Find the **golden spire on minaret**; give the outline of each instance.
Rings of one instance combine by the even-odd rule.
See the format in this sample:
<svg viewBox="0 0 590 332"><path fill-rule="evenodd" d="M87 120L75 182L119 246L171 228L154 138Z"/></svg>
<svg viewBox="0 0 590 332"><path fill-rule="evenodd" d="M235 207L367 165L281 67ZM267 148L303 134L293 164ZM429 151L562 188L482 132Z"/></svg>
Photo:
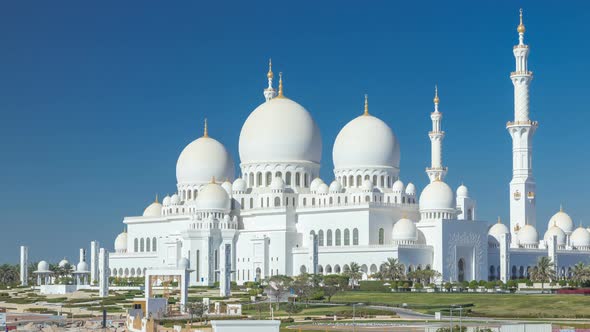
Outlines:
<svg viewBox="0 0 590 332"><path fill-rule="evenodd" d="M205 118L204 121L204 130L203 137L209 137L208 134L208 125L207 118Z"/></svg>
<svg viewBox="0 0 590 332"><path fill-rule="evenodd" d="M524 34L526 30L525 27L525 25L523 23L523 10L521 7L520 12L520 23L517 28L518 33L520 33Z"/></svg>
<svg viewBox="0 0 590 332"><path fill-rule="evenodd" d="M272 79L274 76L272 70L272 59L269 59L269 69L267 74L267 78Z"/></svg>
<svg viewBox="0 0 590 332"><path fill-rule="evenodd" d="M364 115L369 115L368 106L368 96L366 93L365 95L364 112L363 116Z"/></svg>
<svg viewBox="0 0 590 332"><path fill-rule="evenodd" d="M438 89L436 84L435 87L435 95L433 100L434 104L439 104Z"/></svg>
<svg viewBox="0 0 590 332"><path fill-rule="evenodd" d="M283 94L283 89L282 76L282 72L279 72L279 85L278 89L279 89L277 98L285 98Z"/></svg>

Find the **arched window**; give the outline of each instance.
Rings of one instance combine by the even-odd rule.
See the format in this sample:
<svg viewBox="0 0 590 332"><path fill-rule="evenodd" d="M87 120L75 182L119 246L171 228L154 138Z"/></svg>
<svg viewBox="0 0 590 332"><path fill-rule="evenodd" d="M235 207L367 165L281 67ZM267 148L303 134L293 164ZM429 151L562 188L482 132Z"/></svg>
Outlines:
<svg viewBox="0 0 590 332"><path fill-rule="evenodd" d="M331 196L329 199L329 205L332 205L333 203L333 199Z"/></svg>
<svg viewBox="0 0 590 332"><path fill-rule="evenodd" d="M301 177L300 173L295 173L295 184L296 186L300 186L301 180L301 178L300 180Z"/></svg>
<svg viewBox="0 0 590 332"><path fill-rule="evenodd" d="M335 245L337 246L341 246L341 233L340 229L336 229L335 234Z"/></svg>
<svg viewBox="0 0 590 332"><path fill-rule="evenodd" d="M350 244L350 233L349 229L345 229L344 232L344 241L343 241L345 246L349 246Z"/></svg>
<svg viewBox="0 0 590 332"><path fill-rule="evenodd" d="M355 228L353 230L353 245L358 245L359 243L359 237L358 230L359 229Z"/></svg>
<svg viewBox="0 0 590 332"><path fill-rule="evenodd" d="M338 264L334 266L334 273L339 274L341 273L341 269L339 265Z"/></svg>
<svg viewBox="0 0 590 332"><path fill-rule="evenodd" d="M347 185L347 179L345 175L343 178L342 176L342 184L345 188Z"/></svg>
<svg viewBox="0 0 590 332"><path fill-rule="evenodd" d="M282 178L282 172L278 171L280 172L275 173L275 177Z"/></svg>
<svg viewBox="0 0 590 332"><path fill-rule="evenodd" d="M145 248L145 243L143 238L141 238L140 241L140 252L144 252Z"/></svg>
<svg viewBox="0 0 590 332"><path fill-rule="evenodd" d="M378 185L377 180L377 176L375 175L373 175L373 185L376 186Z"/></svg>
<svg viewBox="0 0 590 332"><path fill-rule="evenodd" d="M262 174L263 173L259 172L258 171L256 180L256 184L258 187L262 186Z"/></svg>
<svg viewBox="0 0 590 332"><path fill-rule="evenodd" d="M303 206L306 206L306 198L303 198Z"/></svg>
<svg viewBox="0 0 590 332"><path fill-rule="evenodd" d="M332 230L327 230L326 237L326 245L328 246L332 246Z"/></svg>
<svg viewBox="0 0 590 332"><path fill-rule="evenodd" d="M312 198L312 206L315 206L315 198Z"/></svg>
<svg viewBox="0 0 590 332"><path fill-rule="evenodd" d="M465 281L465 262L462 257L458 262L458 281L461 282Z"/></svg>
<svg viewBox="0 0 590 332"><path fill-rule="evenodd" d="M254 173L250 173L249 176L249 185L250 187L254 187Z"/></svg>
<svg viewBox="0 0 590 332"><path fill-rule="evenodd" d="M136 237L134 240L134 252L138 252L139 251L138 244L138 240Z"/></svg>
<svg viewBox="0 0 590 332"><path fill-rule="evenodd" d="M279 207L280 205L280 199L279 197L275 197L274 200L274 205L275 207Z"/></svg>
<svg viewBox="0 0 590 332"><path fill-rule="evenodd" d="M146 251L149 252L151 251L151 242L149 238L146 238Z"/></svg>
<svg viewBox="0 0 590 332"><path fill-rule="evenodd" d="M319 230L318 233L318 246L324 246L324 234L323 230Z"/></svg>
<svg viewBox="0 0 590 332"><path fill-rule="evenodd" d="M353 175L350 175L349 177L349 181L348 185L351 187L355 186L354 185L354 179Z"/></svg>
<svg viewBox="0 0 590 332"><path fill-rule="evenodd" d="M380 184L382 188L385 187L385 177L382 175L380 178Z"/></svg>
<svg viewBox="0 0 590 332"><path fill-rule="evenodd" d="M300 270L300 274L305 274L306 272L306 267L305 265L301 265Z"/></svg>
<svg viewBox="0 0 590 332"><path fill-rule="evenodd" d="M240 208L243 209L246 207L244 205L245 201L244 203L244 198L242 198L244 197L240 198Z"/></svg>
<svg viewBox="0 0 590 332"><path fill-rule="evenodd" d="M291 172L286 172L285 179L287 181L285 181L287 185L291 185Z"/></svg>
<svg viewBox="0 0 590 332"><path fill-rule="evenodd" d="M156 237L153 237L152 240L152 249L153 251L157 251L157 242Z"/></svg>
<svg viewBox="0 0 590 332"><path fill-rule="evenodd" d="M473 218L472 213L472 209L468 209L467 212L467 220L472 220Z"/></svg>
<svg viewBox="0 0 590 332"><path fill-rule="evenodd" d="M360 187L362 182L362 178L361 175L358 175L356 179L356 187Z"/></svg>
<svg viewBox="0 0 590 332"><path fill-rule="evenodd" d="M379 229L379 233L378 237L379 236L378 240L380 245L383 245L384 243L384 229L382 228Z"/></svg>
<svg viewBox="0 0 590 332"><path fill-rule="evenodd" d="M265 184L266 186L270 186L270 184L272 180L272 174L271 172L267 172L266 175L266 180Z"/></svg>
<svg viewBox="0 0 590 332"><path fill-rule="evenodd" d="M251 210L253 207L253 198L250 198L249 201L249 206Z"/></svg>
<svg viewBox="0 0 590 332"><path fill-rule="evenodd" d="M366 196L365 198L365 202L370 202L370 196Z"/></svg>
<svg viewBox="0 0 590 332"><path fill-rule="evenodd" d="M309 186L309 178L307 173L305 173L304 176L304 186L307 187Z"/></svg>

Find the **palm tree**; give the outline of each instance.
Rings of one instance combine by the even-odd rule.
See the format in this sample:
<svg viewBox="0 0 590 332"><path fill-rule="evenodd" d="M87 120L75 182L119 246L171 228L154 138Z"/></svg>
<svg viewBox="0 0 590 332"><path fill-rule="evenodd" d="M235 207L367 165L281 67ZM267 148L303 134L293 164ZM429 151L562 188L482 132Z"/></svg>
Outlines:
<svg viewBox="0 0 590 332"><path fill-rule="evenodd" d="M583 262L580 262L574 266L574 271L573 269L572 277L573 281L574 281L578 283L582 283L588 280L590 280L590 266L586 266Z"/></svg>
<svg viewBox="0 0 590 332"><path fill-rule="evenodd" d="M383 265L382 273L385 278L391 280L398 280L402 279L405 275L405 269L403 264L401 264L399 260L395 258L388 258L386 262Z"/></svg>
<svg viewBox="0 0 590 332"><path fill-rule="evenodd" d="M354 289L356 282L362 278L362 273L360 269L360 266L355 262L351 262L348 270L344 272L345 275L349 277L350 281L351 288Z"/></svg>
<svg viewBox="0 0 590 332"><path fill-rule="evenodd" d="M531 279L534 281L541 282L542 286L542 292L544 292L544 283L555 279L555 272L554 265L551 258L545 256L540 258L537 263L531 274Z"/></svg>

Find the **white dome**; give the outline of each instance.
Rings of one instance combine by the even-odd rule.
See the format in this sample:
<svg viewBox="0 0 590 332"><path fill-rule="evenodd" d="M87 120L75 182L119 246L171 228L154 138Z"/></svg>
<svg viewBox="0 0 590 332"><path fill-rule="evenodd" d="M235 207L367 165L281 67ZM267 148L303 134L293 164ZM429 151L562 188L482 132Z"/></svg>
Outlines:
<svg viewBox="0 0 590 332"><path fill-rule="evenodd" d="M173 194L171 197L170 204L173 205L178 205L180 202L180 196L179 198L178 194Z"/></svg>
<svg viewBox="0 0 590 332"><path fill-rule="evenodd" d="M572 233L571 238L571 243L573 247L590 247L590 232L586 229L582 227L579 227Z"/></svg>
<svg viewBox="0 0 590 332"><path fill-rule="evenodd" d="M127 251L128 237L127 233L128 232L124 231L118 235L115 240L114 245L115 252L119 252L118 253Z"/></svg>
<svg viewBox="0 0 590 332"><path fill-rule="evenodd" d="M196 205L197 209L202 210L229 210L230 206L230 202L229 197L226 191L219 185L215 183L209 183L202 188L199 192L196 199Z"/></svg>
<svg viewBox="0 0 590 332"><path fill-rule="evenodd" d="M178 184L195 185L208 183L212 177L219 179L224 179L226 178L233 179L234 175L234 169L233 160L227 150L221 143L214 139L209 137L200 137L186 146L179 156L176 167L176 175Z"/></svg>
<svg viewBox="0 0 590 332"><path fill-rule="evenodd" d="M245 180L241 178L237 178L233 183L232 188L234 192L245 192L247 189L247 185Z"/></svg>
<svg viewBox="0 0 590 332"><path fill-rule="evenodd" d="M534 245L538 244L538 233L536 229L531 225L527 224L518 231L518 239L521 245Z"/></svg>
<svg viewBox="0 0 590 332"><path fill-rule="evenodd" d="M265 162L287 162L310 161L318 164L321 160L322 142L319 128L308 111L298 103L287 98L276 97L258 106L248 117L241 130L239 142L239 155L242 163Z"/></svg>
<svg viewBox="0 0 590 332"><path fill-rule="evenodd" d="M392 239L395 241L417 241L417 229L413 221L405 218L402 218L395 223L393 227L392 234Z"/></svg>
<svg viewBox="0 0 590 332"><path fill-rule="evenodd" d="M333 149L333 154L334 168L341 169L365 167L390 167L399 168L400 156L400 148L395 134L387 124L378 118L371 115L362 115L357 117L344 126L337 136Z"/></svg>
<svg viewBox="0 0 590 332"><path fill-rule="evenodd" d="M427 185L422 192L419 199L419 206L420 210L455 210L455 200L453 191L446 183L439 180L436 180Z"/></svg>
<svg viewBox="0 0 590 332"><path fill-rule="evenodd" d="M160 217L162 214L162 206L163 205L156 201L152 203L144 210L143 215L145 217Z"/></svg>
<svg viewBox="0 0 590 332"><path fill-rule="evenodd" d="M406 187L406 189L405 191L407 195L415 195L416 193L416 189L414 184L410 182Z"/></svg>
<svg viewBox="0 0 590 332"><path fill-rule="evenodd" d="M400 180L396 180L393 185L392 188L393 191L396 192L403 192L404 188L404 183Z"/></svg>
<svg viewBox="0 0 590 332"><path fill-rule="evenodd" d="M171 201L171 197L167 195L166 195L163 200L162 204L164 205L162 206L169 206Z"/></svg>
<svg viewBox="0 0 590 332"><path fill-rule="evenodd" d="M468 189L465 185L461 184L457 189L456 194L459 197L469 197L469 194Z"/></svg>
<svg viewBox="0 0 590 332"><path fill-rule="evenodd" d="M65 258L61 260L58 264L58 265L60 268L64 268L65 266L69 264L68 260Z"/></svg>
<svg viewBox="0 0 590 332"><path fill-rule="evenodd" d="M500 241L501 235L505 234L509 234L510 232L509 228L504 224L500 222L499 222L495 224L489 229L488 234L492 236L498 241Z"/></svg>
<svg viewBox="0 0 590 332"><path fill-rule="evenodd" d="M329 192L332 193L340 193L342 190L342 186L340 182L336 180L335 180L330 184L329 188Z"/></svg>
<svg viewBox="0 0 590 332"><path fill-rule="evenodd" d="M180 258L177 263L179 269L188 269L190 265L190 263L188 259L183 257L184 258Z"/></svg>
<svg viewBox="0 0 590 332"><path fill-rule="evenodd" d="M544 236L544 240L547 242L550 241L551 237L555 235L556 237L557 235L557 244L560 245L565 245L566 241L566 235L564 231L560 228L556 226L551 226L546 232Z"/></svg>
<svg viewBox="0 0 590 332"><path fill-rule="evenodd" d="M367 179L365 179L364 181L363 179L362 185L361 187L363 191L372 191L373 189L373 185L371 181Z"/></svg>
<svg viewBox="0 0 590 332"><path fill-rule="evenodd" d="M324 183L324 182L321 178L317 177L318 178L313 179L311 183L310 184L310 191L314 192L318 190L319 185Z"/></svg>
<svg viewBox="0 0 590 332"><path fill-rule="evenodd" d="M231 195L232 191L232 186L231 181L230 183L228 179L221 184L221 185L224 190L229 194L227 195Z"/></svg>
<svg viewBox="0 0 590 332"><path fill-rule="evenodd" d="M43 260L39 262L37 266L37 271L40 272L50 272L49 268L49 264L45 261Z"/></svg>
<svg viewBox="0 0 590 332"><path fill-rule="evenodd" d="M548 228L549 228L555 225L562 229L566 234L571 234L574 230L575 227L573 221L569 215L561 210L560 211L553 215L550 220L548 224Z"/></svg>
<svg viewBox="0 0 590 332"><path fill-rule="evenodd" d="M84 261L82 261L78 263L76 269L77 272L88 272L89 270L88 264Z"/></svg>
<svg viewBox="0 0 590 332"><path fill-rule="evenodd" d="M328 194L329 192L329 187L325 183L321 183L318 187L317 192L319 194Z"/></svg>
<svg viewBox="0 0 590 332"><path fill-rule="evenodd" d="M284 190L285 186L285 182L284 181L281 177L275 176L272 180L270 185L270 189L276 191L280 191Z"/></svg>

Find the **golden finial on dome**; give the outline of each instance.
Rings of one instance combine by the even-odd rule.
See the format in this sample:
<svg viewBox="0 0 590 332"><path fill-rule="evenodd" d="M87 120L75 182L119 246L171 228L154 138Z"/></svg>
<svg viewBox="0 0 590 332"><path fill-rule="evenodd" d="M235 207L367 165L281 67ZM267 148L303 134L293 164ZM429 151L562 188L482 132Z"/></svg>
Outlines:
<svg viewBox="0 0 590 332"><path fill-rule="evenodd" d="M158 199L158 195L156 192L155 199L154 203L155 201L155 203L159 203Z"/></svg>
<svg viewBox="0 0 590 332"><path fill-rule="evenodd" d="M518 33L525 33L526 30L524 25L523 22L523 10L521 7L520 12L520 23L517 28Z"/></svg>
<svg viewBox="0 0 590 332"><path fill-rule="evenodd" d="M213 184L217 183L216 182L215 176L212 176L210 183Z"/></svg>
<svg viewBox="0 0 590 332"><path fill-rule="evenodd" d="M279 85L278 89L279 89L277 98L284 98L283 91L282 74L282 72L279 72Z"/></svg>
<svg viewBox="0 0 590 332"><path fill-rule="evenodd" d="M208 125L207 118L205 118L204 121L204 130L203 137L209 137L208 134Z"/></svg>
<svg viewBox="0 0 590 332"><path fill-rule="evenodd" d="M368 96L366 93L365 95L364 112L364 116L369 115L368 106Z"/></svg>
<svg viewBox="0 0 590 332"><path fill-rule="evenodd" d="M267 74L267 78L272 79L274 76L272 70L272 59L269 58L269 69Z"/></svg>
<svg viewBox="0 0 590 332"><path fill-rule="evenodd" d="M497 221L498 224L501 224L502 223L501 220L500 216L498 216Z"/></svg>
<svg viewBox="0 0 590 332"><path fill-rule="evenodd" d="M558 212L563 212L563 207L561 203L560 205L560 211Z"/></svg>
<svg viewBox="0 0 590 332"><path fill-rule="evenodd" d="M433 100L434 104L438 104L439 103L438 90L437 85L435 85L435 95Z"/></svg>

